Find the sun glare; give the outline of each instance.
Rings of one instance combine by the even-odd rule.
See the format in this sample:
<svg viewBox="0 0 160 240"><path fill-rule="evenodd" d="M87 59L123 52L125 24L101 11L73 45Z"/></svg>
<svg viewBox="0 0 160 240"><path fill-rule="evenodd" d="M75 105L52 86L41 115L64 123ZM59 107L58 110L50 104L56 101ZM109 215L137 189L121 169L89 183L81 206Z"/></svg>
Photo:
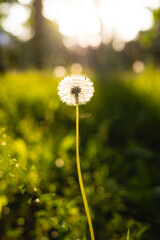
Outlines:
<svg viewBox="0 0 160 240"><path fill-rule="evenodd" d="M113 39L117 39L114 43L114 48L118 51L123 48L123 42L126 42L136 38L139 31L149 29L153 23L153 15L149 8L154 9L158 8L160 5L160 0L99 0L96 5L94 0L43 0L43 15L47 18L58 23L60 32L64 37L63 43L68 47L71 48L77 44L84 48L90 46L96 49L102 42L107 43ZM32 35L31 31L24 27L23 25L29 16L30 13L28 9L25 5L30 3L32 0L18 0L18 3L12 4L3 3L0 10L8 16L2 21L2 25L5 30L22 39L25 40L29 39Z"/></svg>
<svg viewBox="0 0 160 240"><path fill-rule="evenodd" d="M19 3L23 5L27 5L31 3L32 0L18 0Z"/></svg>
<svg viewBox="0 0 160 240"><path fill-rule="evenodd" d="M99 45L101 41L99 36L100 30L100 23L97 16L95 8L94 3L92 0L88 0L60 1L59 5L57 1L55 1L55 7L53 1L49 0L45 0L44 5L44 15L52 20L56 20L58 23L60 32L65 36L76 39L76 43L83 47L87 47L90 45L94 47L99 46ZM53 12L56 12L55 16L54 17ZM51 9L54 9L52 13ZM63 6L61 5L63 2ZM56 6L57 9L55 9Z"/></svg>
<svg viewBox="0 0 160 240"><path fill-rule="evenodd" d="M115 38L126 41L129 41L135 38L140 30L146 30L150 28L152 26L153 20L152 14L150 10L145 7L143 1L135 0L134 1L130 0L108 0L102 2L98 10L99 10L99 14L102 21L103 27L104 29L108 30L111 34L113 38Z"/></svg>
<svg viewBox="0 0 160 240"><path fill-rule="evenodd" d="M98 47L101 42L107 43L114 39L118 39L122 44L114 44L118 51L122 48L123 42L126 42L136 38L140 30L147 30L152 26L153 22L153 18L152 13L149 8L155 9L160 6L160 0L103 0L99 1L98 9L95 8L95 2L92 0L72 0L68 1L62 0L55 0L54 2L51 0L44 0L44 13L45 17L58 22L60 32L64 35L64 44L68 47L73 47L73 45L78 44L82 47L92 46L93 47Z"/></svg>
<svg viewBox="0 0 160 240"><path fill-rule="evenodd" d="M4 14L8 15L8 17L3 19L2 21L2 25L5 30L9 32L15 36L20 38L22 40L27 40L30 38L31 34L31 33L30 29L27 28L22 25L26 22L30 14L30 11L26 8L16 3L11 5L12 4L3 3L1 6L1 10Z"/></svg>

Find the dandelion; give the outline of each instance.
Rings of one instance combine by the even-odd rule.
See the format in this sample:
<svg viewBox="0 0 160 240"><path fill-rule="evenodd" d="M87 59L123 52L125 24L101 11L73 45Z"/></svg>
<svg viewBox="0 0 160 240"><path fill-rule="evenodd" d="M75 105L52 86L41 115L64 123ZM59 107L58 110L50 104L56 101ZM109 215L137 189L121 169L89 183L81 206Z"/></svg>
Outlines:
<svg viewBox="0 0 160 240"><path fill-rule="evenodd" d="M68 105L72 106L76 106L76 103L80 104L78 105L83 105L90 101L91 97L93 96L94 90L93 84L90 80L90 79L84 76L78 75L72 75L64 78L59 84L58 89L58 93L62 102L66 103Z"/></svg>
<svg viewBox="0 0 160 240"><path fill-rule="evenodd" d="M90 79L84 76L78 75L73 75L65 77L59 84L58 87L58 96L59 94L61 100L68 105L72 106L76 106L76 154L77 166L78 176L80 187L81 192L87 217L90 232L91 238L91 240L95 240L92 222L91 218L88 204L85 192L81 171L79 153L79 105L83 105L87 103L91 98L93 96L94 90L93 84L90 80Z"/></svg>

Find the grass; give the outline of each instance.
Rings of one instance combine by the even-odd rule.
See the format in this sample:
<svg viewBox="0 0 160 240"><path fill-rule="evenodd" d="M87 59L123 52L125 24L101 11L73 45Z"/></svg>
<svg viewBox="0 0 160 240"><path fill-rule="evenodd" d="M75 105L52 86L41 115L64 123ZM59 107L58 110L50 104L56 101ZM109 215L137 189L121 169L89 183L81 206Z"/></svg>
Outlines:
<svg viewBox="0 0 160 240"><path fill-rule="evenodd" d="M57 89L58 80L49 72L35 72L31 71L24 73L10 73L0 76L0 211L1 215L0 222L1 227L0 239L14 240L37 239L53 239L62 240L81 239L85 240L89 238L89 233L81 199L76 171L75 152L75 107L68 108L58 100ZM137 240L159 240L159 197L159 170L160 114L160 83L159 79L160 71L148 67L143 74L124 73L120 75L100 76L93 76L96 91L93 99L87 105L80 109L80 142L81 164L86 193L91 206L91 214L95 231L95 239L101 240L107 239L122 240L126 239L126 228L132 229L132 239Z"/></svg>

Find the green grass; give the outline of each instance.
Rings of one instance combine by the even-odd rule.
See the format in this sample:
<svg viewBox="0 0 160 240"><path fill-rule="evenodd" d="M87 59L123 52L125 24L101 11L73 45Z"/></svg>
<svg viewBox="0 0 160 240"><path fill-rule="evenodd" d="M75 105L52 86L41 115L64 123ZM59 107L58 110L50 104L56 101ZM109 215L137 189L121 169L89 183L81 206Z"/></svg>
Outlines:
<svg viewBox="0 0 160 240"><path fill-rule="evenodd" d="M67 240L82 239L89 239L89 234L77 177L75 153L75 109L60 102L57 93L58 80L49 72L37 72L31 71L24 73L10 73L0 76L0 212L1 216L0 221L0 239L4 240L47 239ZM95 94L90 103L80 108L80 153L83 176L87 197L91 207L91 212L95 233L95 240L122 240L126 239L126 228L132 229L132 235L129 239L140 240L159 240L158 224L160 220L158 214L159 210L159 174L158 170L160 166L159 160L160 124L160 71L149 68L142 74L124 73L120 75L100 76L92 76L95 86Z"/></svg>

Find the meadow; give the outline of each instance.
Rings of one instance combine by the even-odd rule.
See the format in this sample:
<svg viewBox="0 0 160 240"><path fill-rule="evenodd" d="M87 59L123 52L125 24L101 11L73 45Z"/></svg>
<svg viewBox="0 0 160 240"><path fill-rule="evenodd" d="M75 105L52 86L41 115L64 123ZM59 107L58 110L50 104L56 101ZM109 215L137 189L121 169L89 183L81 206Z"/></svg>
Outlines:
<svg viewBox="0 0 160 240"><path fill-rule="evenodd" d="M88 227L78 183L75 154L75 107L68 107L60 101L56 91L59 80L51 72L43 71L30 71L26 72L12 72L0 75L0 240L47 240L51 239L64 240L84 240L89 239ZM131 231L130 240L159 240L160 208L160 187L159 183L160 155L160 70L147 67L144 73L138 74L130 72L105 75L90 75L95 87L95 93L93 98L87 105L80 107L80 153L83 178L94 226L96 240L125 240L128 227Z"/></svg>

